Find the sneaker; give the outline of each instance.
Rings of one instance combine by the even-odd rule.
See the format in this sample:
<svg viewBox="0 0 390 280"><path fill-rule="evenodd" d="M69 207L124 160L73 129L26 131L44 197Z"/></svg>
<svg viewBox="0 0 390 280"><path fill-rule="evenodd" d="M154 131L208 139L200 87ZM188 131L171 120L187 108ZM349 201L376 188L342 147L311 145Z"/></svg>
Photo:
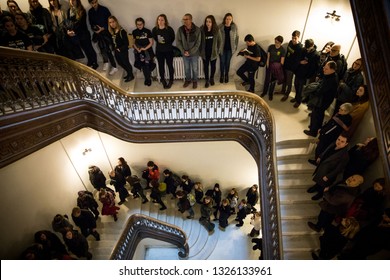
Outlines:
<svg viewBox="0 0 390 280"><path fill-rule="evenodd" d="M192 81L185 81L183 85L183 88L185 88L189 86L191 82Z"/></svg>
<svg viewBox="0 0 390 280"><path fill-rule="evenodd" d="M110 75L114 75L117 71L118 73L118 68L113 67L110 71L109 74Z"/></svg>
<svg viewBox="0 0 390 280"><path fill-rule="evenodd" d="M108 70L109 65L108 61L107 63L104 63L102 71L103 70L104 71Z"/></svg>

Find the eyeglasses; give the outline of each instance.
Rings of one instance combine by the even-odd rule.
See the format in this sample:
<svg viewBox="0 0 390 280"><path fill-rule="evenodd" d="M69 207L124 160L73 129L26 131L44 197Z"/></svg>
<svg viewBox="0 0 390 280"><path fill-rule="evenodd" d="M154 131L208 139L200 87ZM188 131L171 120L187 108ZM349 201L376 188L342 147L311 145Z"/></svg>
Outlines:
<svg viewBox="0 0 390 280"><path fill-rule="evenodd" d="M183 18L183 21L191 20L189 18Z"/></svg>
<svg viewBox="0 0 390 280"><path fill-rule="evenodd" d="M329 50L332 52L338 52L340 50L334 49Z"/></svg>

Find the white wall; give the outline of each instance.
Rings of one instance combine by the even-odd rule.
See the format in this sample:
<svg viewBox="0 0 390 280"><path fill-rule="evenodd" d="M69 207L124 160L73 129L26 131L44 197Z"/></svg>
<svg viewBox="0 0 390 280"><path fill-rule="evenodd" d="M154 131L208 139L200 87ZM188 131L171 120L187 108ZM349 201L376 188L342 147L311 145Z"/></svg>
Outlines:
<svg viewBox="0 0 390 280"><path fill-rule="evenodd" d="M187 174L196 181L201 181L206 189L211 188L216 182L220 183L222 190L226 191L233 187L245 190L258 181L258 173L255 161L244 148L235 142L206 142L163 144L133 144L122 141L108 135L87 128L78 131L28 156L21 160L0 169L1 187L4 191L0 199L1 224L3 229L0 234L0 258L4 259L10 256L16 257L26 245L32 242L33 235L37 230L46 229L51 230L51 221L56 213L71 215L71 209L76 205L77 191L85 189L93 190L88 178L88 165L93 164L98 165L106 175L112 166L116 165L118 157L124 157L131 167L133 174L141 175L141 171L145 169L147 161L152 160L158 164L162 172L167 167L180 175ZM93 150L84 155L85 148Z"/></svg>

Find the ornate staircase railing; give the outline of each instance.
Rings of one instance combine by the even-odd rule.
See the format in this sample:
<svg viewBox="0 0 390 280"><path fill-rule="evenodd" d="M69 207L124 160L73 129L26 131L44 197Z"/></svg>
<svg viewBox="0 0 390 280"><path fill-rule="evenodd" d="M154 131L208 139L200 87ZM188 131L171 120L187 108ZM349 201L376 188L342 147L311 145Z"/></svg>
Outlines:
<svg viewBox="0 0 390 280"><path fill-rule="evenodd" d="M262 99L255 95L240 91L196 92L183 92L130 94L124 91L88 67L59 56L0 48L0 168L37 150L83 127L90 127L127 141L142 143L151 143L194 141L237 141L248 150L257 163L263 219L262 233L264 244L263 253L265 259L282 259L282 249L279 216L277 177L275 165L275 143L273 119L268 107Z"/></svg>
<svg viewBox="0 0 390 280"><path fill-rule="evenodd" d="M124 230L111 254L110 259L113 260L129 260L133 259L133 256L140 241L145 238L151 238L170 243L177 246L179 250L178 254L181 259L188 258L189 252L189 247L187 241L187 237L184 231L178 227L141 214L135 214L130 216Z"/></svg>

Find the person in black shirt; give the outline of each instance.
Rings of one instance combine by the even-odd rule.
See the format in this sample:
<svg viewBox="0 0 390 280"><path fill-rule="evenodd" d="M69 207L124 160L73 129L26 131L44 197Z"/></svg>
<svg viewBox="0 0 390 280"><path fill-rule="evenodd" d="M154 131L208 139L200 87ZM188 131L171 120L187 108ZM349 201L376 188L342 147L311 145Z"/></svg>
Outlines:
<svg viewBox="0 0 390 280"><path fill-rule="evenodd" d="M154 40L156 43L156 55L158 62L159 72L160 76L160 80L165 90L172 87L174 77L173 58L174 58L173 47L172 43L174 42L175 38L175 33L173 29L169 25L168 20L165 14L160 14L157 18L156 22L156 26L152 29L152 33ZM168 68L169 74L169 82L167 83L165 79L165 61Z"/></svg>
<svg viewBox="0 0 390 280"><path fill-rule="evenodd" d="M124 77L125 82L129 82L134 79L133 70L129 60L128 54L129 42L126 30L121 27L116 17L114 16L110 16L108 21L109 23L109 30L112 37L114 43L115 53L115 57L118 63L128 74Z"/></svg>
<svg viewBox="0 0 390 280"><path fill-rule="evenodd" d="M243 55L246 59L245 63L237 70L237 74L243 81L242 86L250 85L248 91L254 93L255 89L255 83L254 76L261 58L260 52L260 46L254 41L254 37L250 34L245 36L245 40L247 48L240 51L239 55ZM248 75L244 74L248 71Z"/></svg>
<svg viewBox="0 0 390 280"><path fill-rule="evenodd" d="M137 18L135 21L137 28L134 30L132 32L134 39L134 46L133 44L135 60L134 66L139 69L143 71L145 79L144 85L149 86L152 84L151 77L151 73L155 68L153 47L153 39L152 34L150 30L144 27L145 26L145 22L143 18Z"/></svg>
<svg viewBox="0 0 390 280"><path fill-rule="evenodd" d="M6 46L4 47L14 48L32 51L33 49L32 42L28 36L23 32L18 30L17 29L14 22L12 18L8 16L6 16L3 20L3 24L6 31L1 38L0 46Z"/></svg>
<svg viewBox="0 0 390 280"><path fill-rule="evenodd" d="M220 32L217 26L214 16L210 15L205 18L204 24L201 28L201 48L200 50L203 61L204 66L205 80L206 80L205 87L206 88L215 84L214 80L214 76L216 71L216 61L218 56L222 50L222 37ZM210 70L208 69L210 64Z"/></svg>

